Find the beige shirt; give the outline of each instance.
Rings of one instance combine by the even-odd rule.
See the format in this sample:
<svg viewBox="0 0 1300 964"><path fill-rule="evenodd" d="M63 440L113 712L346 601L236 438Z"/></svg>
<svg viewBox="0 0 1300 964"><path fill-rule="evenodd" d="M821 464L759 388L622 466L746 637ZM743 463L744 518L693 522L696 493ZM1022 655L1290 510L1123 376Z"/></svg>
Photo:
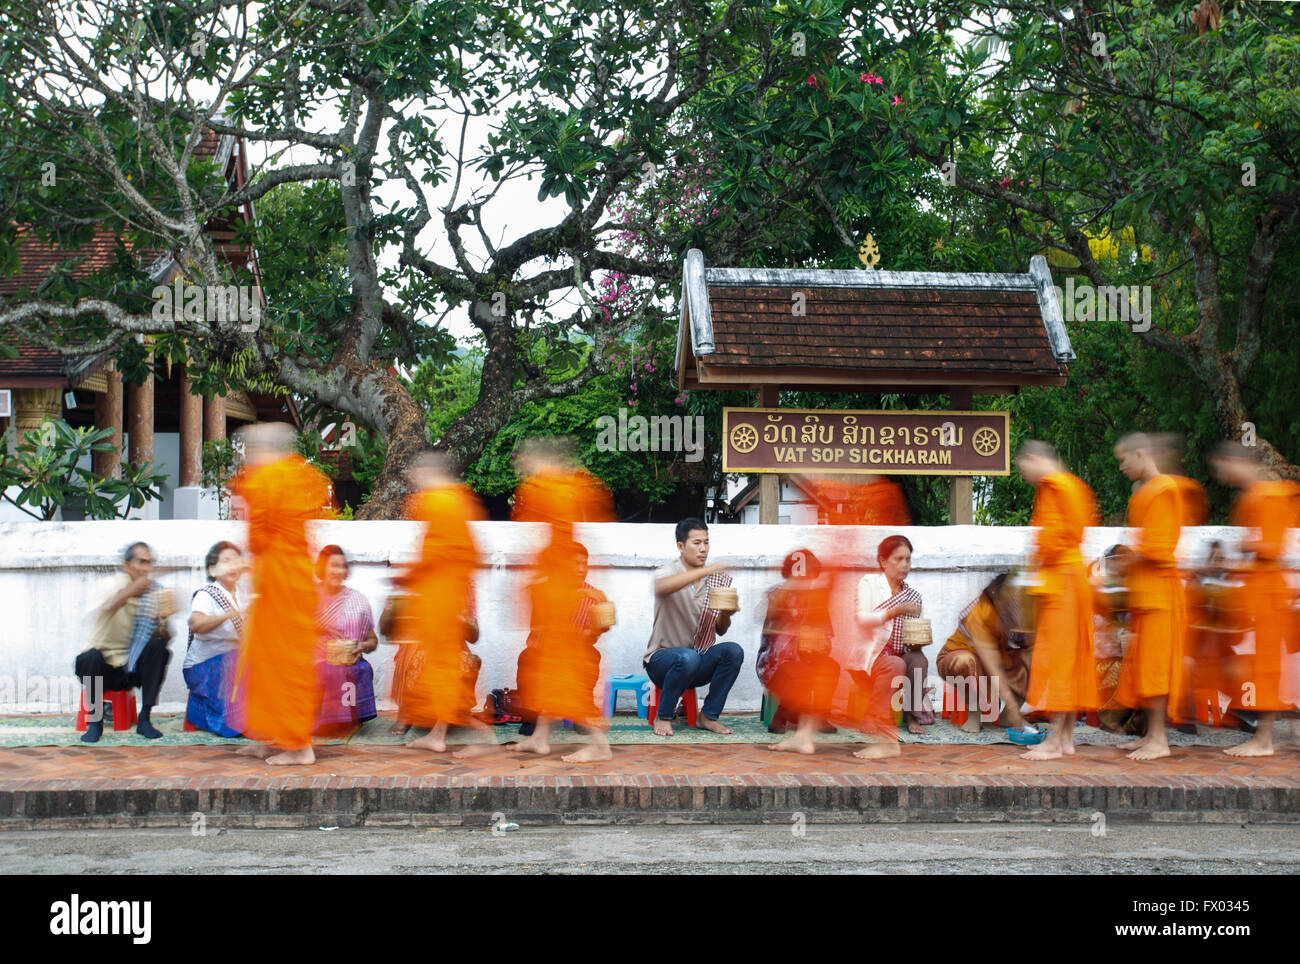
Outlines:
<svg viewBox="0 0 1300 964"><path fill-rule="evenodd" d="M124 571L119 570L96 585L92 595L92 602L94 623L87 649L96 649L102 652L105 661L111 666L120 668L126 665L129 653L129 646L139 603L139 597L129 598L111 617L104 614L104 607L120 591L131 583L131 577Z"/></svg>
<svg viewBox="0 0 1300 964"><path fill-rule="evenodd" d="M643 658L643 664L648 663L651 655L661 649L692 646L701 615L705 607L708 591L707 579L702 578L668 595L654 595L654 616L648 649ZM667 576L687 572L685 564L679 559L656 570L652 576L655 582Z"/></svg>

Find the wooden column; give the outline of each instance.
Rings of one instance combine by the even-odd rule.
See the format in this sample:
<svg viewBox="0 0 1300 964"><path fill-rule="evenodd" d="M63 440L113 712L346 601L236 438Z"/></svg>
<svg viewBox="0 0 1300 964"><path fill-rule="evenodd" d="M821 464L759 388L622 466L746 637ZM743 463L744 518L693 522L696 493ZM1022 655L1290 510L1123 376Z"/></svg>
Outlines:
<svg viewBox="0 0 1300 964"><path fill-rule="evenodd" d="M137 466L154 461L154 376L150 370L142 384L128 384L126 392L127 410L127 430L129 434L129 462Z"/></svg>
<svg viewBox="0 0 1300 964"><path fill-rule="evenodd" d="M226 439L226 403L225 396L211 396L204 399L203 414L203 442Z"/></svg>
<svg viewBox="0 0 1300 964"><path fill-rule="evenodd" d="M95 429L112 429L113 434L107 441L114 446L113 451L94 453L92 457L92 469L95 475L105 479L116 479L120 477L120 465L123 453L123 388L121 376L113 365L106 372L106 391L96 396L95 415Z"/></svg>
<svg viewBox="0 0 1300 964"><path fill-rule="evenodd" d="M973 524L973 479L969 476L951 476L950 481L949 508L949 524ZM949 406L951 410L966 411L971 410L973 403L973 390L968 387L952 387L949 393Z"/></svg>
<svg viewBox="0 0 1300 964"><path fill-rule="evenodd" d="M777 524L779 519L780 475L773 473L762 473L760 477L760 524ZM779 406L779 385L760 385L759 390L759 408L774 408Z"/></svg>
<svg viewBox="0 0 1300 964"><path fill-rule="evenodd" d="M179 442L179 486L184 487L200 485L202 476L203 402L202 396L191 394L191 381L187 370L182 370L180 382Z"/></svg>

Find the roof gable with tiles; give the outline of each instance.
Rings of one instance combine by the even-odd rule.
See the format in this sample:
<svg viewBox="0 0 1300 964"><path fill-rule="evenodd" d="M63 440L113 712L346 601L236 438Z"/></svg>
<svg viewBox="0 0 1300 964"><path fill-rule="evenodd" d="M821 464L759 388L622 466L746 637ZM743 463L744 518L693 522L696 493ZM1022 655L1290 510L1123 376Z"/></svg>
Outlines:
<svg viewBox="0 0 1300 964"><path fill-rule="evenodd" d="M691 250L686 258L677 347L677 384L686 388L749 387L761 383L811 390L943 391L958 383L989 392L1013 391L1024 384L1062 384L1073 356L1045 259L1035 257L1027 274L906 272L855 270L706 268L699 250Z"/></svg>

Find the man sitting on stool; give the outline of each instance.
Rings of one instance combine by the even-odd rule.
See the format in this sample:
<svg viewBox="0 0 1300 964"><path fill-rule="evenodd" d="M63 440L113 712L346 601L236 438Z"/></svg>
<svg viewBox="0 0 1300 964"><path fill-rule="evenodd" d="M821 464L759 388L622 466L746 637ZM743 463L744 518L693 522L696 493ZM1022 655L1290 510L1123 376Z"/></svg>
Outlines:
<svg viewBox="0 0 1300 964"><path fill-rule="evenodd" d="M649 679L662 690L654 725L656 735L672 736L671 724L678 701L685 689L706 685L710 688L697 720L697 727L728 735L734 731L717 721L744 661L743 647L733 642L715 643L716 634L725 634L730 626L730 614L705 607L709 587L730 585L731 580L721 564L706 565L709 548L707 525L699 518L687 518L677 523L675 535L680 558L654 572L655 611L649 645L643 661Z"/></svg>
<svg viewBox="0 0 1300 964"><path fill-rule="evenodd" d="M170 633L167 620L175 610L175 602L170 591L162 589L152 578L153 554L147 543L137 542L126 549L121 570L101 583L95 596L94 623L88 648L76 657L75 670L85 689L84 703L90 714L82 740L89 743L98 742L103 731L102 710L95 701L102 702L104 691L142 688L142 699L137 724L137 734L153 739L163 736L150 722L151 709L156 705L171 654L168 648Z"/></svg>

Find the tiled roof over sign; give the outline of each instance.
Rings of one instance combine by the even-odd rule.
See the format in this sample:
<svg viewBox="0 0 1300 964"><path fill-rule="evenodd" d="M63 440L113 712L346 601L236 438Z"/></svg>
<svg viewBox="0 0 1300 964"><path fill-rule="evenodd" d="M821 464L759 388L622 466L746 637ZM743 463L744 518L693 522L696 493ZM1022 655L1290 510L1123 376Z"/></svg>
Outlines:
<svg viewBox="0 0 1300 964"><path fill-rule="evenodd" d="M990 390L1062 382L1073 356L1045 261L1035 258L1028 274L996 274L778 269L705 268L699 251L691 251L685 267L677 359L679 386L697 388L738 384L747 372L757 381L794 387L806 381L847 384L859 374L863 385L939 385L956 380Z"/></svg>

